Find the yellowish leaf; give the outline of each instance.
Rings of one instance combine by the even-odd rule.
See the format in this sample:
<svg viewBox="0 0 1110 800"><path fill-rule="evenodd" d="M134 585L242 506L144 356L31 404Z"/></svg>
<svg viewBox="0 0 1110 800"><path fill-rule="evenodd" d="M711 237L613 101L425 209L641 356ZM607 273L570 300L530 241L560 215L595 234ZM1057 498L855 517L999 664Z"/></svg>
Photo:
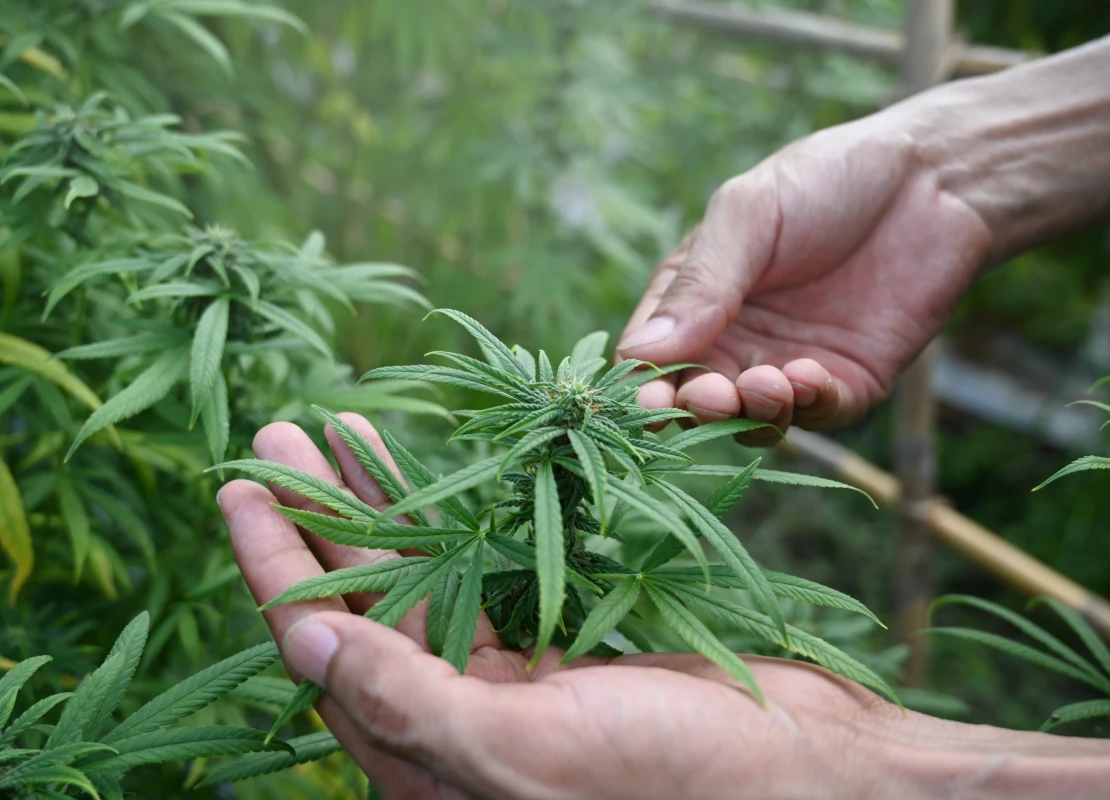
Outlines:
<svg viewBox="0 0 1110 800"><path fill-rule="evenodd" d="M54 358L48 350L28 340L6 334L0 333L0 362L15 366L40 376L54 383L93 411L97 410L102 404L99 398L87 385L71 372L63 362ZM121 446L118 435L111 427L109 431L116 446Z"/></svg>
<svg viewBox="0 0 1110 800"><path fill-rule="evenodd" d="M21 497L11 472L6 463L0 458L0 545L15 565L15 571L10 584L8 601L13 605L20 590L30 574L33 566L34 558L29 526L24 511Z"/></svg>

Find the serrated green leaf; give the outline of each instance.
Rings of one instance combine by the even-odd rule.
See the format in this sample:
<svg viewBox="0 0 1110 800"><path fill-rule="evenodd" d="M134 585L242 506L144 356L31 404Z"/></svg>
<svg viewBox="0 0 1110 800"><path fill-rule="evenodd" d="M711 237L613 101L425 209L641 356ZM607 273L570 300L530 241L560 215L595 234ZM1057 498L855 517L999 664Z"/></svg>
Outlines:
<svg viewBox="0 0 1110 800"><path fill-rule="evenodd" d="M521 402L526 402L543 397L531 387L528 380L517 374L520 370L512 373L465 355L444 351L433 351L426 354L428 356L437 356L453 361L481 383L488 383Z"/></svg>
<svg viewBox="0 0 1110 800"><path fill-rule="evenodd" d="M316 702L324 695L324 689L309 680L302 680L288 704L281 712L275 720L263 741L267 744L275 737L277 733L297 715L312 708Z"/></svg>
<svg viewBox="0 0 1110 800"><path fill-rule="evenodd" d="M770 618L763 614L690 587L667 583L667 587L695 607L712 617L742 632L773 643L811 659L822 666L884 694L893 702L901 706L901 702L894 691L872 670L825 641L793 626L788 626L789 640L785 639Z"/></svg>
<svg viewBox="0 0 1110 800"><path fill-rule="evenodd" d="M98 183L94 179L87 175L80 175L71 180L64 202L64 207L68 210L75 199L82 198L93 197L97 195L100 188Z"/></svg>
<svg viewBox="0 0 1110 800"><path fill-rule="evenodd" d="M118 753L93 760L85 759L80 768L87 773L126 770L143 765L238 754L277 749L289 752L287 746L272 743L267 746L265 732L243 727L204 725L148 731L114 741L113 745Z"/></svg>
<svg viewBox="0 0 1110 800"><path fill-rule="evenodd" d="M948 636L974 642L997 650L1006 654L1088 684L1103 692L1110 693L1110 681L1103 679L1095 680L1085 671L1077 668L1065 661L1028 646L997 635L972 629L958 627L926 628L923 633Z"/></svg>
<svg viewBox="0 0 1110 800"><path fill-rule="evenodd" d="M551 462L542 462L536 470L534 497L533 536L536 548L537 575L539 586L539 622L531 665L537 664L545 651L560 620L565 594L565 561L566 549L562 508Z"/></svg>
<svg viewBox="0 0 1110 800"><path fill-rule="evenodd" d="M642 363L647 369L634 373L608 388L605 394L617 400L631 400L636 396L639 387L648 382L682 370L691 369L707 370L706 366L695 363L681 363L668 365L661 367Z"/></svg>
<svg viewBox="0 0 1110 800"><path fill-rule="evenodd" d="M407 557L392 559L378 563L338 569L301 581L284 591L277 597L260 607L260 610L266 610L285 603L357 592L384 592L390 590L413 568L430 560L425 557Z"/></svg>
<svg viewBox="0 0 1110 800"><path fill-rule="evenodd" d="M714 548L733 572L747 582L747 589L762 609L772 620L783 637L787 637L785 617L764 574L734 534L697 501L682 490L664 481L660 481L656 484L678 507Z"/></svg>
<svg viewBox="0 0 1110 800"><path fill-rule="evenodd" d="M704 624L673 594L649 581L645 581L643 585L656 607L670 627L693 649L721 668L730 676L745 686L761 705L765 705L765 700L753 673L746 663L722 644Z"/></svg>
<svg viewBox="0 0 1110 800"><path fill-rule="evenodd" d="M622 428L633 428L640 429L653 424L683 418L696 418L689 412L678 409L665 408L663 409L642 409L631 412L615 420L615 424Z"/></svg>
<svg viewBox="0 0 1110 800"><path fill-rule="evenodd" d="M491 365L525 380L529 380L528 376L509 348L488 330L474 319L459 311L451 309L435 309L428 314L442 314L449 317L457 322L465 328L477 342L484 356Z"/></svg>
<svg viewBox="0 0 1110 800"><path fill-rule="evenodd" d="M229 696L239 699L247 703L280 709L285 707L296 693L297 685L292 681L285 677L255 676L229 692Z"/></svg>
<svg viewBox="0 0 1110 800"><path fill-rule="evenodd" d="M857 487L842 482L820 477L772 470L758 469L754 474L754 479L760 481L788 485L818 488L849 490L860 494L867 498L876 509L878 506L874 499L865 491Z"/></svg>
<svg viewBox="0 0 1110 800"><path fill-rule="evenodd" d="M720 519L734 507L749 487L761 459L756 459L727 482L712 493L703 505L714 516Z"/></svg>
<svg viewBox="0 0 1110 800"><path fill-rule="evenodd" d="M453 607L441 657L454 666L460 673L464 673L472 650L480 612L483 574L483 548L480 542L476 547L472 563L462 579Z"/></svg>
<svg viewBox="0 0 1110 800"><path fill-rule="evenodd" d="M125 654L117 653L110 656L93 672L83 681L63 709L61 716L42 749L47 750L80 741L102 705L102 695L110 690L123 665L127 659Z"/></svg>
<svg viewBox="0 0 1110 800"><path fill-rule="evenodd" d="M159 206L182 215L190 219L193 217L192 212L183 204L171 196L148 188L128 180L119 180L115 187L124 195L134 200Z"/></svg>
<svg viewBox="0 0 1110 800"><path fill-rule="evenodd" d="M516 422L508 426L494 437L493 441L498 441L506 437L511 437L530 429L538 429L563 417L565 413L561 408L542 407L523 416Z"/></svg>
<svg viewBox="0 0 1110 800"><path fill-rule="evenodd" d="M548 357L545 351L541 349L539 352L537 369L540 381L546 383L554 383L555 379L555 375Z"/></svg>
<svg viewBox="0 0 1110 800"><path fill-rule="evenodd" d="M255 304L254 311L289 334L304 341L323 355L330 362L332 358L331 349L315 330L285 309L264 300L260 300Z"/></svg>
<svg viewBox="0 0 1110 800"><path fill-rule="evenodd" d="M83 284L95 278L106 275L131 274L152 270L156 267L155 262L144 258L132 258L130 259L113 259L79 265L53 283L44 307L43 318L49 315L53 308L72 291Z"/></svg>
<svg viewBox="0 0 1110 800"><path fill-rule="evenodd" d="M271 642L249 648L197 673L152 699L109 732L102 740L107 744L165 727L203 708L273 663L278 657L277 647Z"/></svg>
<svg viewBox="0 0 1110 800"><path fill-rule="evenodd" d="M1110 677L1110 650L1099 635L1086 620L1075 611L1056 600L1049 597L1034 598L1033 605L1043 602L1051 607L1081 640L1095 658L1105 674Z"/></svg>
<svg viewBox="0 0 1110 800"><path fill-rule="evenodd" d="M705 424L677 434L667 441L668 446L676 450L682 450L688 447L725 436L732 436L763 428L775 428L770 423L744 419L734 419Z"/></svg>
<svg viewBox="0 0 1110 800"><path fill-rule="evenodd" d="M930 618L937 609L951 605L961 605L979 609L1004 620L1061 658L1070 663L1074 668L1087 674L1089 678L1105 687L1103 690L1110 694L1110 676L1103 675L1088 661L1043 628L1022 616L1000 605L974 596L958 594L950 594L934 599L929 608Z"/></svg>
<svg viewBox="0 0 1110 800"><path fill-rule="evenodd" d="M0 747L5 747L18 736L36 724L55 707L71 698L74 693L64 692L49 696L35 703L15 719L9 727L0 737Z"/></svg>
<svg viewBox="0 0 1110 800"><path fill-rule="evenodd" d="M456 558L475 547L472 543L448 551L409 570L385 596L367 612L366 617L390 627L395 627L408 612L431 591L432 586L442 577L448 569L453 569Z"/></svg>
<svg viewBox="0 0 1110 800"><path fill-rule="evenodd" d="M844 610L863 615L882 627L886 627L865 605L848 595L821 584L791 575L763 569L764 574L773 593L777 596L813 605ZM703 581L703 574L697 568L667 568L649 567L645 564L640 571L648 572L655 577L672 581L698 584ZM746 580L735 575L730 567L714 565L711 569L711 581L713 585L724 588L747 590L749 585Z"/></svg>
<svg viewBox="0 0 1110 800"><path fill-rule="evenodd" d="M157 16L174 26L181 33L204 51L229 75L233 73L229 51L220 40L206 28L198 22L190 17L183 14L174 13L164 9L159 9Z"/></svg>
<svg viewBox="0 0 1110 800"><path fill-rule="evenodd" d="M598 511L602 534L606 533L606 489L608 472L604 457L592 439L575 430L569 430L568 435L572 446L578 458Z"/></svg>
<svg viewBox="0 0 1110 800"><path fill-rule="evenodd" d="M498 469L494 472L498 477L506 469L519 461L524 460L531 454L539 455L534 452L566 433L566 429L559 427L548 427L531 431L510 447L509 451L499 460Z"/></svg>
<svg viewBox="0 0 1110 800"><path fill-rule="evenodd" d="M324 514L277 506L278 511L304 529L329 541L344 545L377 549L394 549L417 548L430 553L444 543L464 542L474 538L475 532L465 529L427 528L394 523L380 523L372 534L367 523Z"/></svg>
<svg viewBox="0 0 1110 800"><path fill-rule="evenodd" d="M165 333L143 333L136 335L87 344L67 349L55 354L55 358L71 360L114 358L160 351L185 343L187 340L177 332L167 332Z"/></svg>
<svg viewBox="0 0 1110 800"><path fill-rule="evenodd" d="M1053 711L1050 717L1040 728L1042 732L1050 730L1059 725L1087 719L1110 717L1110 699L1096 699L1073 703L1058 708Z"/></svg>
<svg viewBox="0 0 1110 800"><path fill-rule="evenodd" d="M210 397L220 372L229 323L230 300L226 297L219 297L209 304L198 320L192 345L190 364L190 377L193 406L191 424L195 423L204 404L210 402Z"/></svg>
<svg viewBox="0 0 1110 800"><path fill-rule="evenodd" d="M488 533L485 538L486 543L510 560L534 572L538 572L538 565L535 547L502 534ZM579 573L567 567L564 573L564 581L599 596L602 592L598 586Z"/></svg>
<svg viewBox="0 0 1110 800"><path fill-rule="evenodd" d="M565 664L588 653L619 623L623 620L638 600L641 588L639 579L633 576L629 578L618 581L612 591L599 601L587 616L572 645L566 652L560 663Z"/></svg>
<svg viewBox="0 0 1110 800"><path fill-rule="evenodd" d="M656 522L680 541L689 549L702 569L707 584L709 582L710 568L707 558L694 533L679 516L674 513L669 507L637 488L624 483L610 475L607 479L610 493Z"/></svg>
<svg viewBox="0 0 1110 800"><path fill-rule="evenodd" d="M453 497L492 478L498 473L501 459L498 455L469 465L435 482L421 487L387 510L381 515L380 519L393 518L406 514L415 509L421 509Z"/></svg>
<svg viewBox="0 0 1110 800"><path fill-rule="evenodd" d="M537 364L533 355L526 349L518 345L514 345L512 349L513 354L516 358L529 380L533 381L537 381Z"/></svg>
<svg viewBox="0 0 1110 800"><path fill-rule="evenodd" d="M183 348L165 352L127 387L107 401L94 412L83 425L67 453L65 460L69 460L77 449L88 437L102 429L142 412L165 397L184 374L188 363L188 351Z"/></svg>
<svg viewBox="0 0 1110 800"><path fill-rule="evenodd" d="M33 675L41 667L53 659L49 656L37 656L19 662L0 678L0 731L1 733L10 716L20 689Z"/></svg>
<svg viewBox="0 0 1110 800"><path fill-rule="evenodd" d="M329 731L320 731L291 739L286 742L294 751L292 755L285 751L255 753L215 768L196 786L198 788L234 782L287 769L295 765L317 760L342 750L342 746Z"/></svg>
<svg viewBox="0 0 1110 800"><path fill-rule="evenodd" d="M230 439L230 412L227 385L223 373L217 372L211 389L201 406L201 419L210 453L214 462L219 463L225 457Z"/></svg>
<svg viewBox="0 0 1110 800"><path fill-rule="evenodd" d="M1087 455L1079 458L1061 469L1032 490L1033 491L1038 491L1061 477L1079 472L1100 469L1110 469L1110 458L1102 457L1091 455Z"/></svg>
<svg viewBox="0 0 1110 800"><path fill-rule="evenodd" d="M100 797L90 780L81 772L71 767L65 766L46 766L27 772L20 772L13 770L0 778L0 788L7 788L11 786L38 786L52 784L60 784L80 788L96 800Z"/></svg>
<svg viewBox="0 0 1110 800"><path fill-rule="evenodd" d="M402 366L380 367L369 371L362 376L359 383L369 380L412 380L453 385L480 392L493 394L513 400L518 399L514 394L510 394L491 384L483 382L463 370L447 367L428 365L408 365Z"/></svg>
<svg viewBox="0 0 1110 800"><path fill-rule="evenodd" d="M408 490L373 446L368 442L351 426L335 415L319 406L313 406L314 410L321 414L359 461L362 466L393 503L399 502L408 495ZM418 510L408 514L417 525L428 526L428 521L424 513Z"/></svg>
<svg viewBox="0 0 1110 800"><path fill-rule="evenodd" d="M382 431L381 436L386 447L407 482L417 489L424 489L437 482L436 477L414 456L387 431ZM473 513L456 497L448 497L436 503L437 508L446 516L456 520L472 530L477 530L481 527Z"/></svg>
<svg viewBox="0 0 1110 800"><path fill-rule="evenodd" d="M255 459L243 459L219 464L208 470L239 470L265 481L271 482L344 515L355 521L368 524L379 515L377 511L341 488L313 475L279 463Z"/></svg>
<svg viewBox="0 0 1110 800"><path fill-rule="evenodd" d="M112 714L125 694L139 664L148 636L150 618L148 612L142 611L128 624L117 638L108 655L123 654L123 659L119 671L110 685L98 700L98 706L92 717L88 730L88 738L95 739L110 720Z"/></svg>
<svg viewBox="0 0 1110 800"><path fill-rule="evenodd" d="M87 510L77 493L70 478L67 476L58 481L56 492L60 509L69 535L74 564L74 583L79 582L89 551L91 526Z"/></svg>
<svg viewBox="0 0 1110 800"><path fill-rule="evenodd" d="M450 620L458 594L460 581L458 571L450 568L444 576L433 585L428 605L426 623L426 634L430 651L435 655L442 656Z"/></svg>
<svg viewBox="0 0 1110 800"><path fill-rule="evenodd" d="M611 386L634 370L643 367L651 366L644 362L634 359L626 359L616 365L594 382L594 388L598 391L602 391Z"/></svg>

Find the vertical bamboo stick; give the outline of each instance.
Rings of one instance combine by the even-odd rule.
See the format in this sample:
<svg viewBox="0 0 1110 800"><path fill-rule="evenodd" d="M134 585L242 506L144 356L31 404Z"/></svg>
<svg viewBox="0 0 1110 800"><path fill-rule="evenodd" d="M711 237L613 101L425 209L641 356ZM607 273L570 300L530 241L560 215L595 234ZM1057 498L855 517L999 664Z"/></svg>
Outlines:
<svg viewBox="0 0 1110 800"><path fill-rule="evenodd" d="M932 596L930 568L930 531L922 509L935 493L935 431L936 405L931 391L937 344L933 341L901 377L895 390L895 471L901 486L898 550L895 566L895 604L898 634L911 648L903 682L910 686L923 686L927 679L929 655L925 638L909 635L925 626L927 608ZM943 79L945 56L951 43L954 0L906 0L904 27L904 50L901 74L902 91L907 95L926 89Z"/></svg>

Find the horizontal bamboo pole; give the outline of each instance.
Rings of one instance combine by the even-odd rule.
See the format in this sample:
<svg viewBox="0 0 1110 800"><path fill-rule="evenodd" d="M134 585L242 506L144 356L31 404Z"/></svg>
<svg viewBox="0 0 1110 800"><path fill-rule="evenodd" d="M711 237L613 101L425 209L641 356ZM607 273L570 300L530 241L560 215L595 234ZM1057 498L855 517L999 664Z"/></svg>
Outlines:
<svg viewBox="0 0 1110 800"><path fill-rule="evenodd" d="M691 0L654 2L652 10L674 22L714 30L722 33L749 37L802 47L807 46L832 50L897 66L903 61L904 38L901 32L847 22L814 13L718 4ZM953 42L944 58L943 73L936 78L974 76L998 71L1035 59L1038 54L1002 48Z"/></svg>
<svg viewBox="0 0 1110 800"><path fill-rule="evenodd" d="M1106 637L1110 637L1110 602L1054 570L937 499L932 499L912 505L910 512L924 520L933 535L1010 586L1028 595L1052 597L1081 614ZM897 479L852 451L821 435L797 429L790 429L784 450L811 458L830 468L839 480L866 491L882 506L898 509L901 494Z"/></svg>

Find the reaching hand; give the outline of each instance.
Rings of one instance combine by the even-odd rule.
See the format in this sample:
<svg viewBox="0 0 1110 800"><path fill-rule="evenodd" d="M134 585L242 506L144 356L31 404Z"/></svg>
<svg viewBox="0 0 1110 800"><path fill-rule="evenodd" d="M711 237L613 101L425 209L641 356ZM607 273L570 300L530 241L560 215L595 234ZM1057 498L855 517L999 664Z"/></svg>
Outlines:
<svg viewBox="0 0 1110 800"><path fill-rule="evenodd" d="M531 675L525 670L529 655L502 648L487 619L480 620L466 677L427 651L422 603L393 630L361 617L379 597L357 594L279 606L264 614L292 675L307 677L327 689L319 713L387 800L430 800L471 798L617 800L726 800L732 798L829 798L954 796L944 792L982 767L996 732L984 727L956 736L958 726L899 711L864 688L812 665L763 657L749 659L769 703L765 710L715 666L694 654L641 654L608 659L585 657L561 669L559 652L551 649ZM258 484L234 480L219 495L238 562L257 602L268 602L295 583L330 570L397 557L398 553L343 547L301 532L271 506L276 496ZM378 510L388 506L385 495L329 427L326 435L341 471L340 477L303 431L287 422L264 428L255 439L256 456L292 466L344 487ZM360 416L342 415L392 465L374 429ZM276 499L285 505L329 513L299 496L277 488ZM1038 753L1051 752L1050 737L1039 737ZM941 790L935 795L924 793L939 774ZM946 753L952 739L959 743L959 757Z"/></svg>
<svg viewBox="0 0 1110 800"><path fill-rule="evenodd" d="M641 402L650 408L679 405L706 422L742 415L786 428L791 422L812 429L848 422L888 393L896 376L941 328L957 300L992 249L992 236L984 220L969 205L942 188L939 176L912 141L884 113L809 136L777 153L746 173L727 182L713 195L701 225L657 269L618 346L620 355L662 364L692 361L708 365L715 373L695 372L677 381L656 380L641 391ZM763 430L746 435L747 444L766 444L777 440L777 434Z"/></svg>

